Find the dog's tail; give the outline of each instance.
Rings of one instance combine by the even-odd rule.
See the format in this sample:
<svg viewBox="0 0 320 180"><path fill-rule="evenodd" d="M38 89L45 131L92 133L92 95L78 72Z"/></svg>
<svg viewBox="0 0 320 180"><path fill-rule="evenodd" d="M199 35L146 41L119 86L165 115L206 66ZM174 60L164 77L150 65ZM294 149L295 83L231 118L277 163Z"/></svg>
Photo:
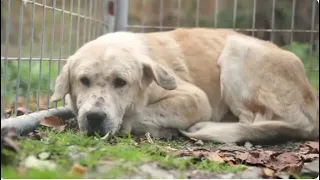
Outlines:
<svg viewBox="0 0 320 180"><path fill-rule="evenodd" d="M209 140L222 143L242 143L247 141L255 143L261 142L266 143L274 143L279 141L296 140L301 140L309 138L312 136L313 130L307 130L302 127L294 126L282 121L265 121L251 124L237 123L225 123L203 122L199 123L201 124L196 124L189 129L189 132L181 130L179 131L186 136L201 140Z"/></svg>

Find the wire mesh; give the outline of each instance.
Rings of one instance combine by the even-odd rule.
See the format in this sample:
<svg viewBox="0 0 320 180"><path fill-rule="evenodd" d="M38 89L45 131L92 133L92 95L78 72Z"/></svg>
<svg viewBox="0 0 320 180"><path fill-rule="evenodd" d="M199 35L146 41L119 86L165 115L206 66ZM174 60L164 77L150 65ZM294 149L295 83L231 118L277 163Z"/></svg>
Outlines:
<svg viewBox="0 0 320 180"><path fill-rule="evenodd" d="M103 18L104 12L104 0L90 1L92 0L2 0L1 3L1 117L13 116L30 111L37 111L63 105L64 101L58 104L50 104L49 100L54 88L55 80L67 58L72 53L83 44L103 34L106 24Z"/></svg>
<svg viewBox="0 0 320 180"><path fill-rule="evenodd" d="M17 115L21 111L37 111L63 105L62 103L54 104L49 104L49 99L53 91L55 80L68 56L85 43L103 34L107 23L105 19L105 0L1 0L1 115ZM128 9L128 21L127 30L135 32L145 32L164 31L182 27L196 27L225 28L232 29L259 38L272 41L280 46L296 53L302 60L305 66L307 75L312 85L318 90L319 86L319 7L316 0L232 0L157 0L153 1L145 0L128 0L129 7L123 7Z"/></svg>
<svg viewBox="0 0 320 180"><path fill-rule="evenodd" d="M189 1L175 0L148 1L140 0L130 0L129 9L129 19L127 28L129 31L140 32L166 31L181 27L182 28L198 27L221 28L232 29L262 39L272 41L281 47L289 50L297 54L304 63L307 75L311 83L318 92L319 86L319 38L319 6L316 0L255 0L187 0Z"/></svg>

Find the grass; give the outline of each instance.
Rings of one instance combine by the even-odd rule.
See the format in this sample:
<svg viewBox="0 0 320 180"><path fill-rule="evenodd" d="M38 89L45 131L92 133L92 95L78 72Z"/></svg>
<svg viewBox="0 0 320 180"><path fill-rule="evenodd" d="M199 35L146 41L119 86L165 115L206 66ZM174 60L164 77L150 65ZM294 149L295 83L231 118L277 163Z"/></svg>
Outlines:
<svg viewBox="0 0 320 180"><path fill-rule="evenodd" d="M130 174L137 172L140 165L150 162L155 162L165 169L173 169L179 171L184 178L183 172L190 169L197 169L218 172L237 172L243 169L241 166L231 166L224 164L219 164L206 160L197 161L193 158L182 158L161 149L147 142L141 142L138 147L132 143L133 138L129 137L124 138L114 137L111 141L107 141L77 134L72 131L68 131L61 133L46 130L42 130L42 134L47 134L41 141L28 138L21 139L20 143L21 151L19 156L15 156L10 165L5 166L1 166L1 170L2 178L80 178L75 174L69 173L73 163L70 153L73 154L85 153L86 157L78 161L80 165L87 167L87 175L96 178L119 178L130 177ZM29 169L22 173L17 173L16 167L30 155L38 155L43 152L50 152L50 159L58 165L54 171L42 171L34 169ZM170 141L170 147L184 147L184 143L180 141ZM99 168L104 167L99 164L105 162L112 162L112 166L106 166L103 172L97 172ZM155 143L159 145L169 145L167 141L155 140ZM77 147L77 152L72 151L72 147Z"/></svg>

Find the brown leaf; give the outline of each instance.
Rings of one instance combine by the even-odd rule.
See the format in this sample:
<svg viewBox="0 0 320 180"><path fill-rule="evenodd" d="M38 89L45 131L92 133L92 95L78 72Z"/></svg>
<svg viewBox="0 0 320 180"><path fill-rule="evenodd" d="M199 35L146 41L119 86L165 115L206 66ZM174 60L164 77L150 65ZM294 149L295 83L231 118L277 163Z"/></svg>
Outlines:
<svg viewBox="0 0 320 180"><path fill-rule="evenodd" d="M261 151L250 151L236 154L235 159L243 161L249 164L256 165L262 165L268 168L275 170L285 170L290 171L297 172L302 169L301 168L301 163L302 159L297 154L290 152L284 152L284 153L269 151L265 151L259 150Z"/></svg>
<svg viewBox="0 0 320 180"><path fill-rule="evenodd" d="M61 132L65 129L66 125L66 124L63 123L61 119L55 116L51 116L49 117L45 117L45 119L40 122L40 125L52 128L52 130L59 131L57 132Z"/></svg>
<svg viewBox="0 0 320 180"><path fill-rule="evenodd" d="M16 112L17 110L17 116L19 116L30 113L32 111L27 110L26 107L17 107ZM14 114L14 107L10 108L8 108L5 110L6 118L9 118L12 114L13 112Z"/></svg>
<svg viewBox="0 0 320 180"><path fill-rule="evenodd" d="M228 163L230 165L235 165L236 163L236 162L235 158L230 156L231 157L223 157L224 161Z"/></svg>
<svg viewBox="0 0 320 180"><path fill-rule="evenodd" d="M307 146L301 146L300 149L299 153L302 154L308 154L310 150L311 149Z"/></svg>
<svg viewBox="0 0 320 180"><path fill-rule="evenodd" d="M301 156L304 161L305 162L309 162L319 159L319 154L316 154L313 153L309 154L301 155Z"/></svg>
<svg viewBox="0 0 320 180"><path fill-rule="evenodd" d="M75 163L71 169L70 173L82 175L80 176L84 176L85 175L87 171L86 167L83 166L77 163Z"/></svg>
<svg viewBox="0 0 320 180"><path fill-rule="evenodd" d="M225 146L219 147L219 150L222 151L233 152L237 151L244 152L248 150L244 147L242 146L231 145L231 146L229 145L227 146Z"/></svg>
<svg viewBox="0 0 320 180"><path fill-rule="evenodd" d="M52 130L59 132L63 132L65 129L67 125L66 124L58 127L53 127Z"/></svg>
<svg viewBox="0 0 320 180"><path fill-rule="evenodd" d="M313 141L309 141L305 143L310 149L310 153L319 153L319 142Z"/></svg>
<svg viewBox="0 0 320 180"><path fill-rule="evenodd" d="M283 170L295 172L299 171L299 168L301 171L301 159L299 156L292 152L286 152L282 153L279 153L271 157L274 157L272 158L264 164L267 167L275 170L279 170L281 171Z"/></svg>
<svg viewBox="0 0 320 180"><path fill-rule="evenodd" d="M288 173L281 171L283 172L278 172L276 173L274 178L272 179L289 179L290 175Z"/></svg>
<svg viewBox="0 0 320 180"><path fill-rule="evenodd" d="M263 168L262 171L262 177L265 178L274 178L275 174L275 171L271 169L267 168Z"/></svg>
<svg viewBox="0 0 320 180"><path fill-rule="evenodd" d="M241 160L242 161L246 161L249 156L249 152L239 152L241 153L237 153L235 156L235 158Z"/></svg>
<svg viewBox="0 0 320 180"><path fill-rule="evenodd" d="M221 158L217 152L214 152L210 154L209 155L207 158L209 161L213 161L219 163L223 163L226 161L222 158Z"/></svg>
<svg viewBox="0 0 320 180"><path fill-rule="evenodd" d="M319 153L319 142L313 141L307 141L307 142L300 145L300 149L299 153L302 154L315 153Z"/></svg>
<svg viewBox="0 0 320 180"><path fill-rule="evenodd" d="M288 164L282 169L279 170L281 171L285 171L289 173L295 174L299 174L301 171L304 163L302 162L300 162L296 164Z"/></svg>
<svg viewBox="0 0 320 180"><path fill-rule="evenodd" d="M25 107L18 107L17 110L17 114L18 116L30 113L32 111L30 111Z"/></svg>
<svg viewBox="0 0 320 180"><path fill-rule="evenodd" d="M180 156L191 156L198 157L203 156L207 156L212 152L208 149L202 148L199 148L195 149L190 149L184 150L180 150Z"/></svg>

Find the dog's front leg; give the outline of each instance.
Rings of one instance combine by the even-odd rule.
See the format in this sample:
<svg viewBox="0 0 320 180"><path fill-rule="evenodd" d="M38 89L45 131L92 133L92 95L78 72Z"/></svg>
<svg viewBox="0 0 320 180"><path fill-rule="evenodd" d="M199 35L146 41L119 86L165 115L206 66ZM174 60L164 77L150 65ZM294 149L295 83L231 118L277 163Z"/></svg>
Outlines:
<svg viewBox="0 0 320 180"><path fill-rule="evenodd" d="M122 128L125 131L131 131L132 134L140 134L148 132L154 137L170 137L176 133L178 129L187 129L192 125L198 122L205 121L209 121L211 117L212 110L210 104L206 95L203 91L193 85L188 84L186 85L180 86L176 89L171 91L167 91L164 96L157 101L146 106L138 113L132 114L124 118Z"/></svg>

